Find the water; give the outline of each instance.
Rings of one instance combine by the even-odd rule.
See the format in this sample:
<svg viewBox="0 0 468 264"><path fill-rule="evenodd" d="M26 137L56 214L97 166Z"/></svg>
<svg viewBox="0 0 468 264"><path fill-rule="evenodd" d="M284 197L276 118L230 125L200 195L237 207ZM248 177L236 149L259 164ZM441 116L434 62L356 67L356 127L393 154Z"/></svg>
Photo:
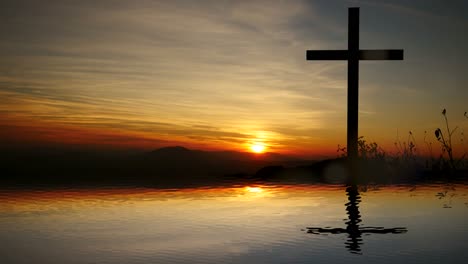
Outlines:
<svg viewBox="0 0 468 264"><path fill-rule="evenodd" d="M342 263L346 262L405 263L463 263L468 259L468 184L436 184L410 186L361 186L355 189L348 189L344 186L309 185L293 186L240 186L229 188L204 188L173 190L126 188L31 190L0 190L0 253L1 263L282 263Z"/></svg>

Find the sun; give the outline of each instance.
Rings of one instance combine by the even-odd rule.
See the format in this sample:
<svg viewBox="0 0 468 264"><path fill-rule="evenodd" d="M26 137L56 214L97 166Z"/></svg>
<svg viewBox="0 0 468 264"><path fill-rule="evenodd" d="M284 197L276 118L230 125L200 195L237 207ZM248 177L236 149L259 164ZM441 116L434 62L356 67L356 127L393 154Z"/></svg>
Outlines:
<svg viewBox="0 0 468 264"><path fill-rule="evenodd" d="M261 143L255 142L257 143L253 143L250 147L251 151L255 153L258 153L259 154L264 152L265 150L265 145Z"/></svg>

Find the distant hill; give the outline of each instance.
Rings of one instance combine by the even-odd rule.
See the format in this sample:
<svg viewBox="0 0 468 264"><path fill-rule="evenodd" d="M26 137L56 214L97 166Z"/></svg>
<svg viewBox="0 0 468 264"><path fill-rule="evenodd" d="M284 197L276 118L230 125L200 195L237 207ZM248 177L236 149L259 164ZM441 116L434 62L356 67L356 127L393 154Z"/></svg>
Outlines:
<svg viewBox="0 0 468 264"><path fill-rule="evenodd" d="M225 180L225 175L253 175L257 170L267 166L294 166L308 163L291 157L275 153L254 154L245 152L227 151L213 151L193 150L180 146L173 146L156 149L152 151L134 154L128 154L92 151L32 151L20 153L1 153L0 160L0 168L2 172L1 183L8 184L18 182L25 184L39 184L51 182L59 182L65 184L72 183L76 184L83 183L127 183L131 182L149 184L153 186L185 184L202 184L208 182L212 183Z"/></svg>
<svg viewBox="0 0 468 264"><path fill-rule="evenodd" d="M157 149L145 154L146 156L154 158L161 158L170 160L171 159L178 160L186 158L187 159L203 159L218 160L241 161L298 161L299 159L292 157L276 153L269 152L261 154L250 153L246 152L226 151L213 151L191 150L181 146L174 146L172 147L165 147Z"/></svg>
<svg viewBox="0 0 468 264"><path fill-rule="evenodd" d="M258 154L230 151L211 151L193 150L180 146L173 146L140 153L107 152L75 150L69 151L57 150L16 152L0 151L0 188L29 188L63 186L67 188L109 186L132 186L158 188L179 188L209 186L227 186L257 183L287 184L322 183L344 184L349 178L346 159L340 158L313 161L301 160L275 153ZM447 175L413 166L405 167L396 167L384 161L363 159L359 161L359 174L357 179L362 183L380 183L419 182L429 179L437 179ZM458 170L448 174L452 180L460 178L467 179L468 170Z"/></svg>

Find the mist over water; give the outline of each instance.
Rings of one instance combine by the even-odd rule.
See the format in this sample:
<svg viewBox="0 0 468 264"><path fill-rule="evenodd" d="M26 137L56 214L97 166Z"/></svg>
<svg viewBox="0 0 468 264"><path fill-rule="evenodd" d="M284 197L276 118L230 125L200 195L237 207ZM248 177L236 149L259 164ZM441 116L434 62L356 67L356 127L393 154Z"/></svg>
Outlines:
<svg viewBox="0 0 468 264"><path fill-rule="evenodd" d="M8 190L0 190L0 253L3 263L248 263L328 263L359 262L393 263L398 262L425 263L461 263L467 259L468 229L468 185L461 183L442 183L436 184L402 185L365 185L352 187L340 185L273 185L259 184L247 186L194 188L190 189L115 188Z"/></svg>

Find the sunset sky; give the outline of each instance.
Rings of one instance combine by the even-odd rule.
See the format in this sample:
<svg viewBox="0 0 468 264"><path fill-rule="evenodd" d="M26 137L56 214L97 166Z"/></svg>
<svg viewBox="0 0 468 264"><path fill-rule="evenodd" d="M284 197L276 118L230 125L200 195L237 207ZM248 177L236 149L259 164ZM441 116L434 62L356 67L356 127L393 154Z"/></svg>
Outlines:
<svg viewBox="0 0 468 264"><path fill-rule="evenodd" d="M428 141L435 143L434 130L445 125L440 111L446 107L451 127L460 126L453 138L458 143L461 139L460 132L468 131L468 119L462 115L468 110L468 1L176 1L98 1L92 0L70 1L37 1L7 0L0 3L0 143L4 146L20 147L53 145L140 149L148 150L164 146L179 145L200 149L247 151L252 144L266 145L266 151L306 156L335 155L338 144L346 145L346 61L305 61L306 49L347 49L348 7L360 6L361 49L404 49L405 57L403 61L360 62L360 134L392 151L395 140L407 141L408 131L413 131L418 147L424 149L424 131L428 131Z"/></svg>

